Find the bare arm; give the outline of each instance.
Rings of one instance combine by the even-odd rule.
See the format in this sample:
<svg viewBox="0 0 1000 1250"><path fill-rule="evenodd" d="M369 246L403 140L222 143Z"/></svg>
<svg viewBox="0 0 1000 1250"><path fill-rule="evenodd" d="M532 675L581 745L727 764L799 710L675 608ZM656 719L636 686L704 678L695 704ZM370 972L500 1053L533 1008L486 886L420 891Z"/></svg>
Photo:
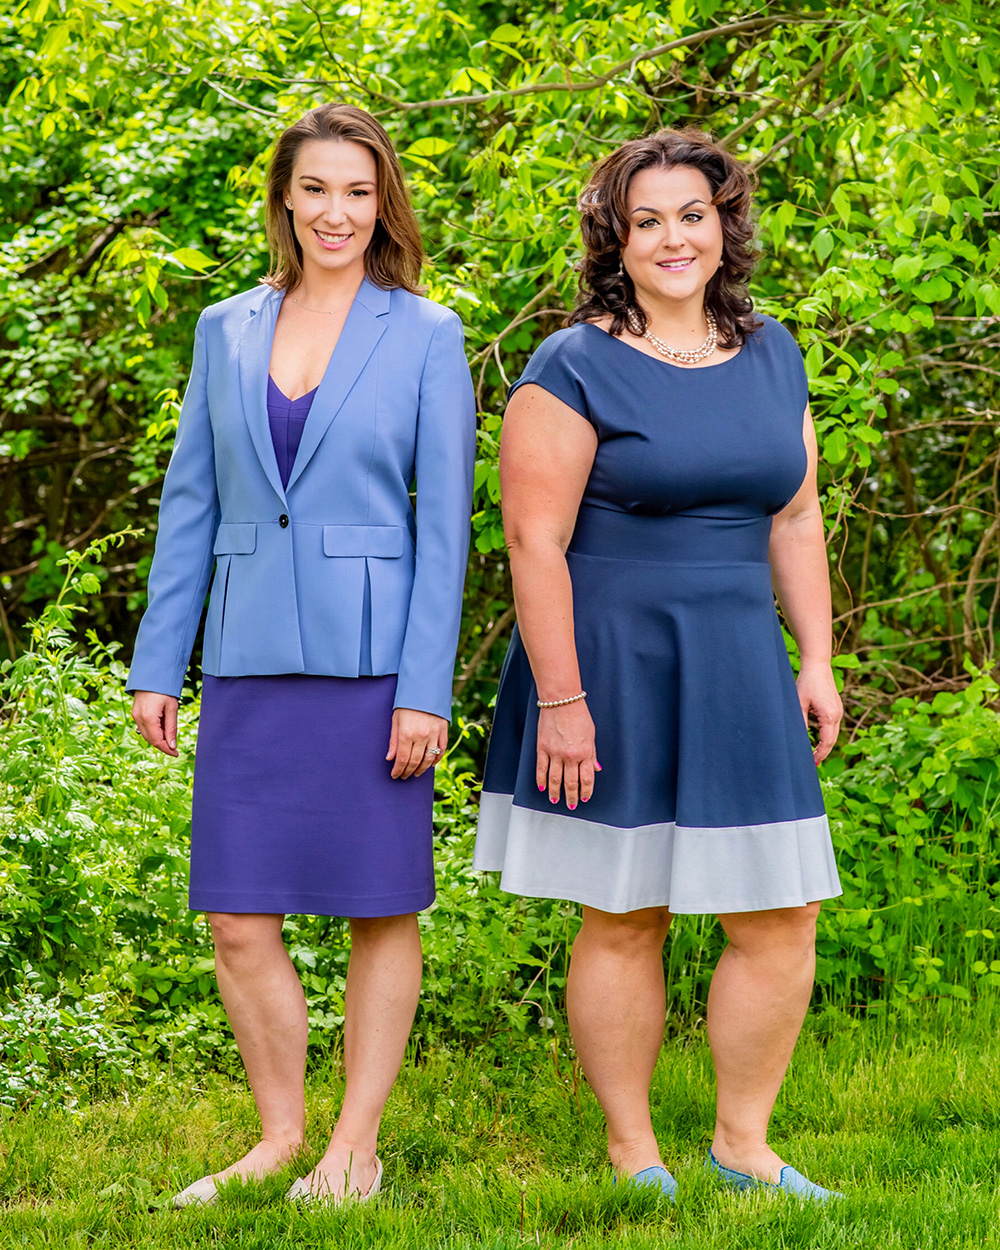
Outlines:
<svg viewBox="0 0 1000 1250"><path fill-rule="evenodd" d="M505 533L509 553L519 629L542 702L568 698L582 689L574 636L572 588L565 553L575 527L578 511L597 447L597 437L591 425L566 404L535 384L522 386L511 399L505 415L500 455L501 491ZM547 789L551 802L557 803L563 788L569 809L592 796L596 763L594 726L585 699L556 708L540 709L536 779L540 790Z"/></svg>
<svg viewBox="0 0 1000 1250"><path fill-rule="evenodd" d="M832 672L832 609L824 531L816 481L817 443L809 407L805 410L803 435L808 457L806 477L797 494L773 520L770 542L770 557L775 590L787 622L800 648L801 666L796 685L803 714L808 727L810 711L817 717L820 740L813 754L817 764L828 756L838 736L843 710Z"/></svg>

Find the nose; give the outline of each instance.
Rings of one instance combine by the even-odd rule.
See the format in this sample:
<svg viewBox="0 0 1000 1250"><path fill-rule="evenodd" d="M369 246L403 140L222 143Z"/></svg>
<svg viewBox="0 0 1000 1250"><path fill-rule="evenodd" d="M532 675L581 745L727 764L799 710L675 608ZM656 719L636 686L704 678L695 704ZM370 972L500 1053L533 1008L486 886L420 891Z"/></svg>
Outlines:
<svg viewBox="0 0 1000 1250"><path fill-rule="evenodd" d="M335 194L328 197L324 207L323 216L326 221L332 225L344 223L346 215L346 202L343 197Z"/></svg>
<svg viewBox="0 0 1000 1250"><path fill-rule="evenodd" d="M684 244L684 238L682 229L679 223L673 222L667 222L664 229L663 242L666 249L673 251L682 248Z"/></svg>

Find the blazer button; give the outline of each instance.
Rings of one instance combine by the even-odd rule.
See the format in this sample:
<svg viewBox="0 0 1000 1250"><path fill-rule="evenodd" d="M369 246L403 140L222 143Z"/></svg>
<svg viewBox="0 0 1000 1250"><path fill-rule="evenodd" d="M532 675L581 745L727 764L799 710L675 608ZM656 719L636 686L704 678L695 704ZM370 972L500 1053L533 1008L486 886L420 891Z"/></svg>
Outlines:
<svg viewBox="0 0 1000 1250"><path fill-rule="evenodd" d="M278 520L279 526L282 528L286 528L289 523L289 518L287 514L281 514Z"/></svg>

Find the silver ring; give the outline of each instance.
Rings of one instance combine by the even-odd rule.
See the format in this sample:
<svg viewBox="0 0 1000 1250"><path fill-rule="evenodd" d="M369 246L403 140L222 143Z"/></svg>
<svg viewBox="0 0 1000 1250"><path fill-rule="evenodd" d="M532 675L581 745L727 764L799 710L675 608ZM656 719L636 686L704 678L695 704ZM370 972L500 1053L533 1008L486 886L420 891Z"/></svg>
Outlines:
<svg viewBox="0 0 1000 1250"><path fill-rule="evenodd" d="M428 747L425 752L425 754L431 755L436 757L442 754L441 748L434 748Z"/></svg>

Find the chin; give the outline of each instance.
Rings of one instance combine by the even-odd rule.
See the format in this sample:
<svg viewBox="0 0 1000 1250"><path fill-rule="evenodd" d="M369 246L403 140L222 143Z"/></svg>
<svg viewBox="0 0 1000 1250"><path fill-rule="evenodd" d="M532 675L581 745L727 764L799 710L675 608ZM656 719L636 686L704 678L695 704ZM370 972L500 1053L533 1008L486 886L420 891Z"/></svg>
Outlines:
<svg viewBox="0 0 1000 1250"><path fill-rule="evenodd" d="M358 259L358 255L352 248L351 252L334 253L320 252L313 255L314 261L323 268L337 268L346 267Z"/></svg>

